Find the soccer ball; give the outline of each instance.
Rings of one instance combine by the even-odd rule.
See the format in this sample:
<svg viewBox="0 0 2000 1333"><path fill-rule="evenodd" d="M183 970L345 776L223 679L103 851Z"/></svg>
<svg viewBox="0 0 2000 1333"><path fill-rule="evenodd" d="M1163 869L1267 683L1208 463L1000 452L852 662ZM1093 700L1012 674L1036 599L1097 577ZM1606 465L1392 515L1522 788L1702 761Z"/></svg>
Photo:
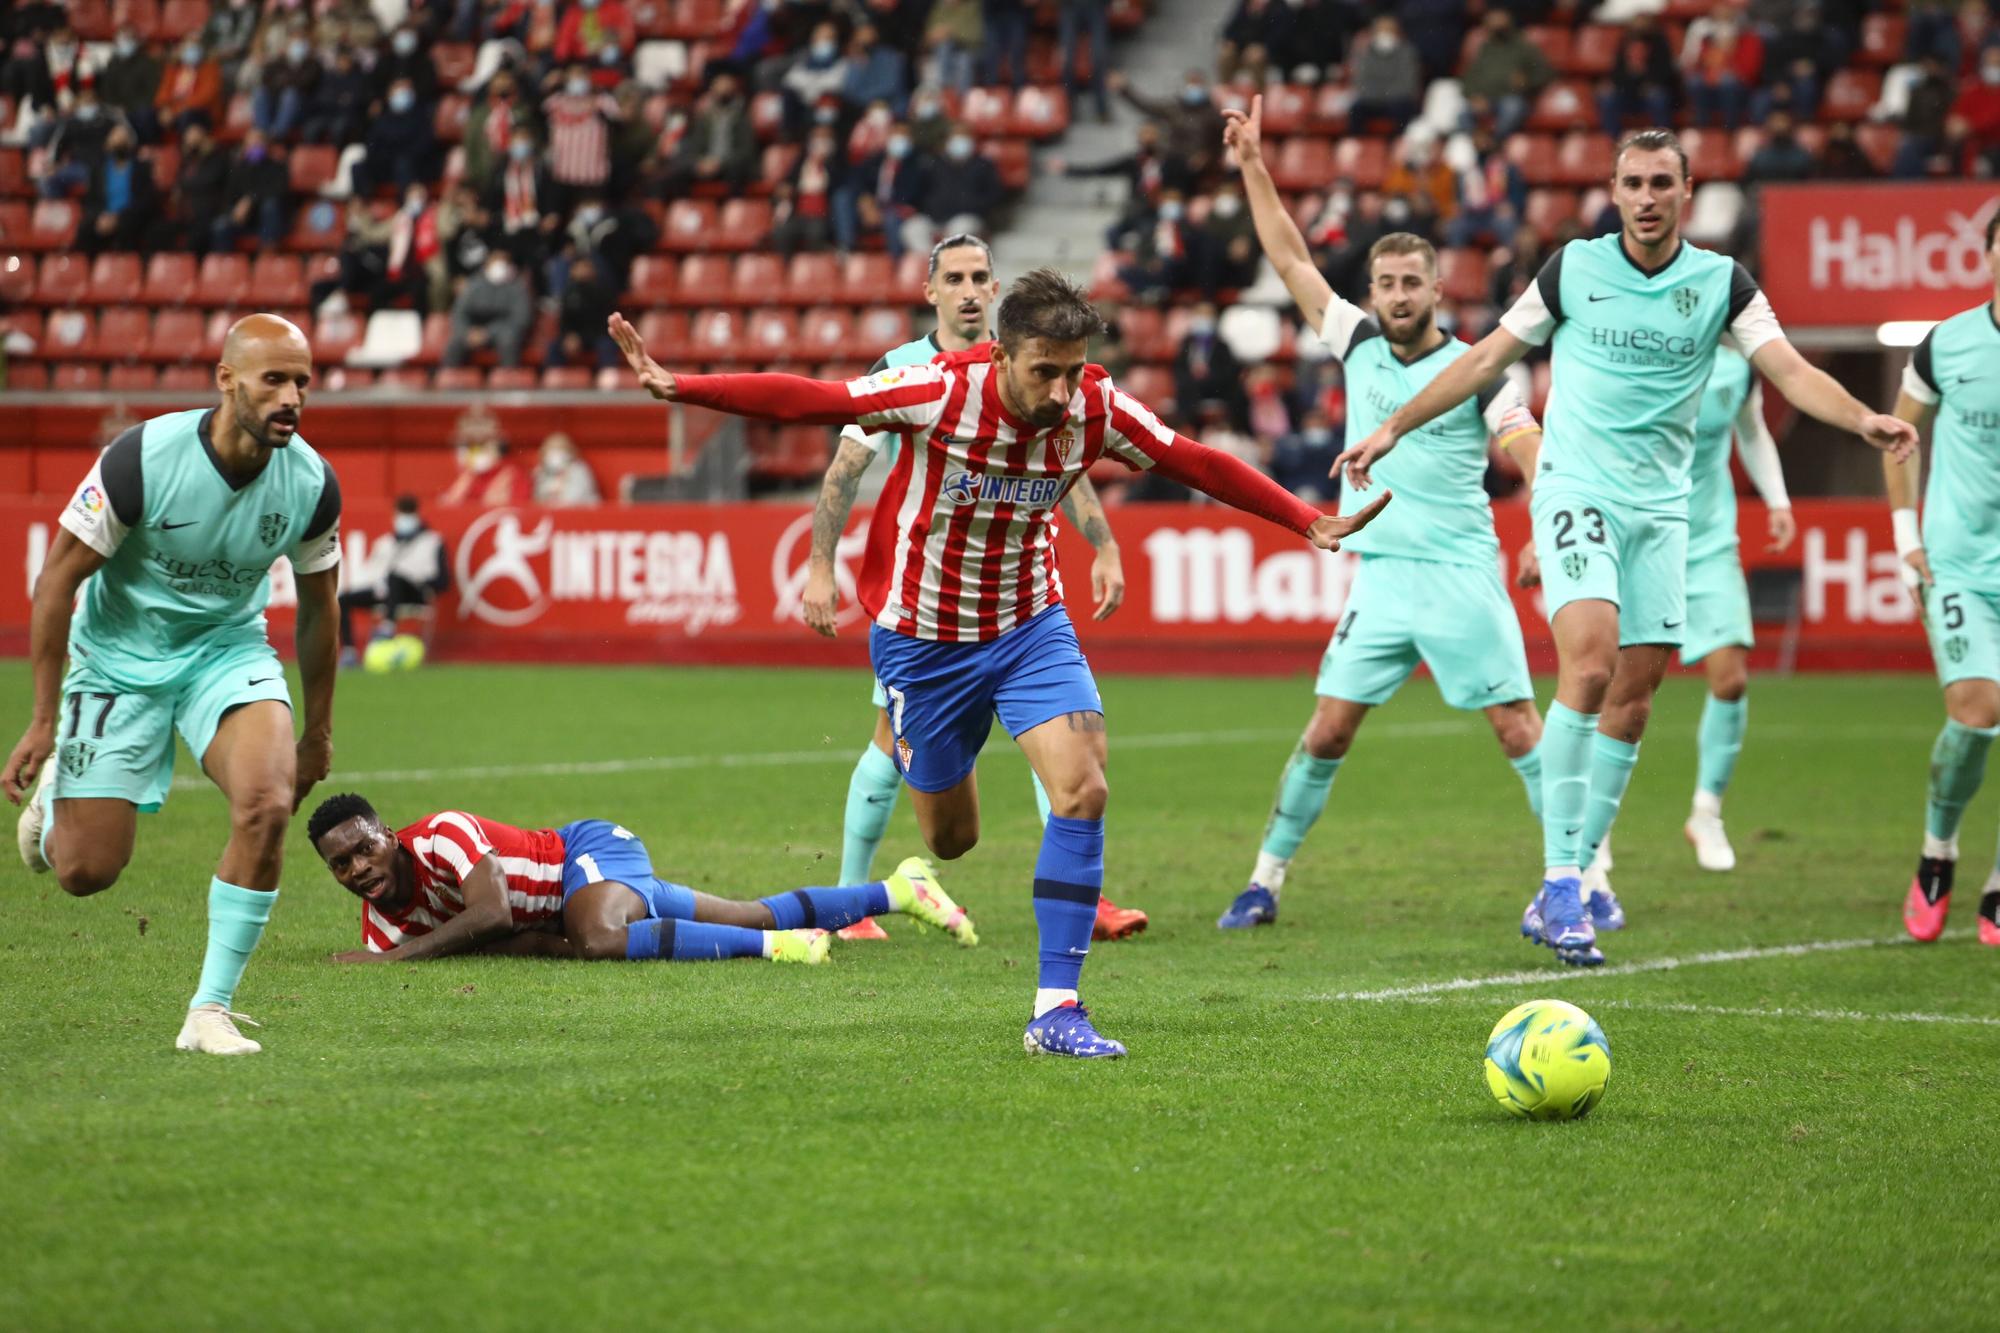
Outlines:
<svg viewBox="0 0 2000 1333"><path fill-rule="evenodd" d="M379 638L369 643L363 655L363 667L371 673L384 674L402 670L413 670L422 665L425 655L425 647L421 638L412 634L402 634L387 638Z"/></svg>
<svg viewBox="0 0 2000 1333"><path fill-rule="evenodd" d="M1488 1087L1501 1106L1516 1117L1544 1120L1576 1119L1588 1113L1602 1097L1611 1068L1609 1046L1599 1025L1583 1010L1557 999L1527 1001L1507 1013L1495 1026L1486 1045L1484 1065Z"/></svg>

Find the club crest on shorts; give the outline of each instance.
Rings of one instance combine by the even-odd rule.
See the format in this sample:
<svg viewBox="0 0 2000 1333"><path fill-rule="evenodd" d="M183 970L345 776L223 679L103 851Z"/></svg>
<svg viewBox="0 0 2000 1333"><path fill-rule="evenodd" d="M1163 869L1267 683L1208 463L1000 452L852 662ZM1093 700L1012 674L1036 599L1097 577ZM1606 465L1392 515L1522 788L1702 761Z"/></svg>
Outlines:
<svg viewBox="0 0 2000 1333"><path fill-rule="evenodd" d="M1953 635L1944 642L1944 653L1955 665L1963 660L1967 651L1967 641L1963 635Z"/></svg>
<svg viewBox="0 0 2000 1333"><path fill-rule="evenodd" d="M897 737L895 743L895 747L899 764L906 774L910 771L913 758L913 748L905 738Z"/></svg>
<svg viewBox="0 0 2000 1333"><path fill-rule="evenodd" d="M1580 579L1587 568L1588 556L1585 552L1569 552L1563 558L1562 566L1566 577L1573 581Z"/></svg>
<svg viewBox="0 0 2000 1333"><path fill-rule="evenodd" d="M75 740L62 745L60 761L63 774L73 779L80 778L93 762L95 755L95 746L85 741Z"/></svg>
<svg viewBox="0 0 2000 1333"><path fill-rule="evenodd" d="M282 536L287 526L287 518L280 512L270 512L262 516L259 521L259 536L266 548L274 546Z"/></svg>
<svg viewBox="0 0 2000 1333"><path fill-rule="evenodd" d="M1686 318L1692 315L1698 303L1699 293L1696 288L1684 286L1675 289L1670 295L1675 309L1681 317Z"/></svg>

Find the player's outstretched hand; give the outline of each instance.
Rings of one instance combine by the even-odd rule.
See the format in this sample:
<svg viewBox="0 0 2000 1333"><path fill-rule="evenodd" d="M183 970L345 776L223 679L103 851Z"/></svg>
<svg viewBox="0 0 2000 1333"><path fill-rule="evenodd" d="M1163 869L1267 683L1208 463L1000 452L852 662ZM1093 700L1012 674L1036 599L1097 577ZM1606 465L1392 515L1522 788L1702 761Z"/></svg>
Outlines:
<svg viewBox="0 0 2000 1333"><path fill-rule="evenodd" d="M676 398L676 378L664 369L647 354L643 341L636 328L620 313L615 312L608 318L607 328L643 388L656 399L672 401Z"/></svg>
<svg viewBox="0 0 2000 1333"><path fill-rule="evenodd" d="M1342 452L1335 460L1329 472L1329 477L1339 477L1344 467L1347 483L1358 490L1366 490L1371 484L1369 469L1372 464L1393 449L1397 442L1384 425L1378 428L1358 444Z"/></svg>
<svg viewBox="0 0 2000 1333"><path fill-rule="evenodd" d="M1872 413L1862 418L1859 433L1869 444L1888 453L1898 462L1907 461L1915 452L1918 442L1918 432L1915 426L1891 414Z"/></svg>
<svg viewBox="0 0 2000 1333"><path fill-rule="evenodd" d="M1526 589L1532 589L1540 586L1541 582L1538 557L1532 538L1522 548L1517 561L1518 571L1516 581L1519 587Z"/></svg>
<svg viewBox="0 0 2000 1333"><path fill-rule="evenodd" d="M299 810L306 796L317 783L324 780L330 772L332 749L330 738L309 733L297 740L295 755L295 788L292 809L295 814Z"/></svg>
<svg viewBox="0 0 2000 1333"><path fill-rule="evenodd" d="M1364 527L1378 515L1392 499L1392 492L1384 491L1381 495L1358 511L1344 516L1323 515L1313 523L1306 534L1309 541L1321 550L1339 551L1341 540Z"/></svg>
<svg viewBox="0 0 2000 1333"><path fill-rule="evenodd" d="M1788 507L1772 508L1768 516L1768 535L1770 539L1765 548L1767 553L1779 553L1787 550L1796 538L1797 526L1792 510Z"/></svg>
<svg viewBox="0 0 2000 1333"><path fill-rule="evenodd" d="M1261 94L1254 96L1248 113L1236 108L1225 108L1222 113L1225 120L1224 141L1226 147L1235 151L1239 164L1247 164L1261 160Z"/></svg>
<svg viewBox="0 0 2000 1333"><path fill-rule="evenodd" d="M1094 602L1093 619L1099 621L1106 620L1119 609L1125 597L1126 582L1122 567L1122 559L1116 543L1108 543L1097 551L1092 568L1092 589Z"/></svg>
<svg viewBox="0 0 2000 1333"><path fill-rule="evenodd" d="M811 630L827 638L836 638L839 595L835 573L831 567L823 568L816 564L809 566L807 579L802 596L802 612L804 621Z"/></svg>
<svg viewBox="0 0 2000 1333"><path fill-rule="evenodd" d="M0 772L0 786L9 802L19 805L35 785L42 767L54 750L55 728L53 723L45 724L31 724L8 758L4 772Z"/></svg>

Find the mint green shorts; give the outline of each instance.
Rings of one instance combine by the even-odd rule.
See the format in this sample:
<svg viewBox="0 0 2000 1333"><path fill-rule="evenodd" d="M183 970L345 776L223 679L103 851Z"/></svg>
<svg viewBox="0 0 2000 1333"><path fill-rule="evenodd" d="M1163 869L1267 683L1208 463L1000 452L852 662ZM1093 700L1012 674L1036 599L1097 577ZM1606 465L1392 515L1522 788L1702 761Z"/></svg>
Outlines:
<svg viewBox="0 0 2000 1333"><path fill-rule="evenodd" d="M1522 632L1496 566L1479 567L1385 555L1365 555L1359 562L1340 624L1326 650L1316 684L1316 694L1372 706L1388 701L1421 661L1432 671L1445 702L1458 709L1479 709L1533 697Z"/></svg>
<svg viewBox="0 0 2000 1333"><path fill-rule="evenodd" d="M175 763L174 734L177 730L199 763L226 714L238 706L269 699L291 705L284 671L274 650L266 644L222 648L190 670L179 684L148 691L127 690L111 682L86 659L73 658L64 681L55 761L54 799L107 798L127 800L146 812L159 809L168 797Z"/></svg>
<svg viewBox="0 0 2000 1333"><path fill-rule="evenodd" d="M1552 485L1535 490L1531 504L1534 537L1549 618L1553 621L1560 608L1576 600L1603 600L1619 607L1620 647L1642 644L1680 645L1684 638L1688 613L1686 597L1688 524L1685 514L1622 507L1578 490Z"/></svg>
<svg viewBox="0 0 2000 1333"><path fill-rule="evenodd" d="M1970 590L1942 579L1928 586L1924 598L1925 625L1940 682L1947 685L1963 679L2000 679L2000 596Z"/></svg>
<svg viewBox="0 0 2000 1333"><path fill-rule="evenodd" d="M1751 648L1754 642L1747 580L1735 549L1689 563L1686 586L1687 626L1681 645L1680 657L1683 665L1693 666L1718 649L1729 647Z"/></svg>

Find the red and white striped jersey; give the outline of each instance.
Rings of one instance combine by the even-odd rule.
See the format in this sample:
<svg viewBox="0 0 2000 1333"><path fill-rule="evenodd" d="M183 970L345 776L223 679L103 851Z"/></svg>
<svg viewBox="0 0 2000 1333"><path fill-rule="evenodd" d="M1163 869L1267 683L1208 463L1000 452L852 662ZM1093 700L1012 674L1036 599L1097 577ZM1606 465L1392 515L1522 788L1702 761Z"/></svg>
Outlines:
<svg viewBox="0 0 2000 1333"><path fill-rule="evenodd" d="M910 637L942 641L989 641L1063 599L1054 545L1056 506L1099 457L1112 456L1135 470L1149 469L1174 444L1175 436L1144 404L1117 388L1101 366L1088 365L1064 423L1044 431L1019 420L1003 406L989 342L941 356L926 365L895 367L847 383L860 428L896 431L909 439L873 512L858 594L875 624Z"/></svg>
<svg viewBox="0 0 2000 1333"><path fill-rule="evenodd" d="M412 858L416 877L416 891L404 909L391 915L371 903L363 903L363 938L367 949L380 953L431 931L464 911L463 882L482 858L490 854L498 859L517 929L540 927L560 916L563 905L561 879L565 856L564 840L556 829L526 830L459 811L441 811L397 831L395 837Z"/></svg>

